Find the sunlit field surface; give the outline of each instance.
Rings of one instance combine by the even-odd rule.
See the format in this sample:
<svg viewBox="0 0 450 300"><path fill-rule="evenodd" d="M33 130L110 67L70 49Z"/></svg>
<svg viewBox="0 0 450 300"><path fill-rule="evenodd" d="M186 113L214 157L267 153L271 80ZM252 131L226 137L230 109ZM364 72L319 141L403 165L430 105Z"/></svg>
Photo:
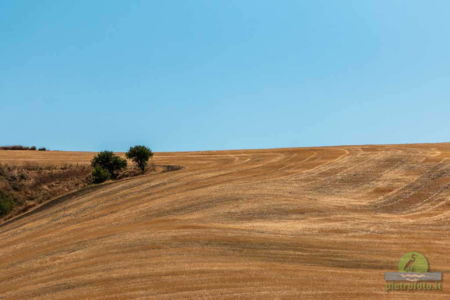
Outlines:
<svg viewBox="0 0 450 300"><path fill-rule="evenodd" d="M231 299L263 298L328 299L367 298L400 299L450 298L450 283L446 282L446 272L450 272L450 144L424 144L417 145L355 146L261 150L156 153L153 163L163 165L182 165L182 170L135 177L100 186L28 213L0 226L0 299L28 299L32 297L47 299L124 298L197 299L208 298ZM443 291L387 291L383 272L395 272L401 255L416 250L428 258L431 271L444 272ZM88 164L94 154L89 152L27 151L0 151L0 163L13 165L30 164Z"/></svg>

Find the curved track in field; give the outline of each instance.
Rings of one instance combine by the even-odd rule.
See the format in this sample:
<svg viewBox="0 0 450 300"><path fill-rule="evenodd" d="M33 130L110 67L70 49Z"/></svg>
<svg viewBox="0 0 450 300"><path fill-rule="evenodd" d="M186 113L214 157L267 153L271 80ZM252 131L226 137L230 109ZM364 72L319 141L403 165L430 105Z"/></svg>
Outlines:
<svg viewBox="0 0 450 300"><path fill-rule="evenodd" d="M139 177L107 185L54 204L0 227L0 299L57 298L154 298L166 299L189 298L264 298L337 299L374 297L418 299L425 295L421 292L386 292L383 276L386 271L396 271L398 259L406 252L419 251L426 255L434 271L449 272L450 168L450 144L429 144L425 145L362 146L259 150L164 153L158 153L154 159L157 164L183 165L183 170ZM0 151L0 163L58 163L69 160L73 163L88 163L92 154L87 153ZM444 282L444 292L426 292L426 296L449 297L450 287Z"/></svg>

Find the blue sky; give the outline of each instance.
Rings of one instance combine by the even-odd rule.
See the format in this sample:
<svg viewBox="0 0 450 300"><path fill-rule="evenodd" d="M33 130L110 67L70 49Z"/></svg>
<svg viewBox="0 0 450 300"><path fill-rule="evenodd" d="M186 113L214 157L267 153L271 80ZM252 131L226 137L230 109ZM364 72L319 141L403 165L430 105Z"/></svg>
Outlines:
<svg viewBox="0 0 450 300"><path fill-rule="evenodd" d="M450 1L376 0L245 1L213 0L126 1L2 0L0 7L0 145L18 144L42 146L62 150L125 150L132 144L146 144L156 151L173 151L289 147L354 144L437 142L450 141Z"/></svg>

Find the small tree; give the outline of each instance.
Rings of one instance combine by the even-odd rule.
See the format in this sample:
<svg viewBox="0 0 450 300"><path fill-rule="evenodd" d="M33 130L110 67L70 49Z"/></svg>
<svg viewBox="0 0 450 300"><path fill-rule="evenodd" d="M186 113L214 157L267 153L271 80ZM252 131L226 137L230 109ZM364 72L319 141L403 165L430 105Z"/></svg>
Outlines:
<svg viewBox="0 0 450 300"><path fill-rule="evenodd" d="M119 171L127 167L127 161L114 154L113 152L109 151L103 151L99 153L92 159L91 164L94 169L94 172L96 167L100 167L109 172L110 177L114 179L117 177Z"/></svg>
<svg viewBox="0 0 450 300"><path fill-rule="evenodd" d="M94 167L92 171L92 182L95 183L101 183L109 179L110 179L110 175L109 171L97 165L97 166Z"/></svg>
<svg viewBox="0 0 450 300"><path fill-rule="evenodd" d="M138 146L130 147L130 148L128 152L126 153L126 157L133 160L139 168L144 173L146 167L149 159L153 156L153 152L148 147L140 145L136 145Z"/></svg>

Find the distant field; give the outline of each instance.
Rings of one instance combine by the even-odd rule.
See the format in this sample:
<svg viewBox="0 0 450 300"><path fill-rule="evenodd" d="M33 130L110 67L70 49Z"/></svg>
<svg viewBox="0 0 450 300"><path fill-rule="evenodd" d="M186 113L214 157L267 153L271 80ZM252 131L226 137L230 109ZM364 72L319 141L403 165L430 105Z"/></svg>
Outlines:
<svg viewBox="0 0 450 300"><path fill-rule="evenodd" d="M91 159L96 154L92 152L80 152L58 151L41 151L19 150L0 150L0 163L6 164L19 165L28 164L37 165L49 165L72 164L89 164Z"/></svg>
<svg viewBox="0 0 450 300"><path fill-rule="evenodd" d="M450 297L450 283L446 282L446 275L450 270L450 144L422 144L414 145L360 146L200 152L155 153L155 164L184 166L180 171L145 175L109 184L60 201L0 227L0 299L28 299L34 297L44 299L123 298L196 299L208 298L233 299L344 299L353 298L414 299L433 298L442 299ZM384 272L396 272L398 261L403 253L417 251L427 255L432 271L444 272L443 291L385 292ZM30 151L0 151L0 164L88 164L94 154L86 152Z"/></svg>

